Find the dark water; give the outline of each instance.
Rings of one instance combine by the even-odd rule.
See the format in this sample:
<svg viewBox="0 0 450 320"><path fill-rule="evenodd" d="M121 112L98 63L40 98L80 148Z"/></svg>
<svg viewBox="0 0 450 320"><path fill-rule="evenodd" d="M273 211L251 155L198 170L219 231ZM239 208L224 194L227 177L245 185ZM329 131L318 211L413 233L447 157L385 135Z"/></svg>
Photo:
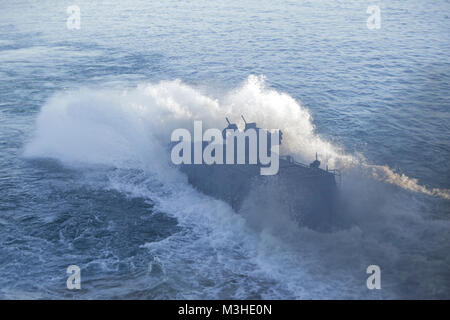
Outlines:
<svg viewBox="0 0 450 320"><path fill-rule="evenodd" d="M81 10L81 30L67 30L66 4L49 1L1 2L0 19L0 298L427 298L450 298L450 221L449 196L450 180L450 58L449 1L380 1L382 22L379 31L366 28L367 4L359 1L285 1L276 5L269 1L232 2L188 1L147 2L76 1ZM225 204L192 190L182 175L168 165L163 147L174 128L186 127L196 118L221 129L226 114L237 120L241 113L263 125L286 129L286 150L309 162L317 150L324 163L344 169L342 196L347 207L341 218L351 222L347 228L326 234L295 226L282 218L273 225L273 217L284 216L282 207L260 208L262 225L254 229L245 214L238 214ZM66 290L66 267L73 264L82 267L82 290ZM372 263L382 267L382 290L366 289L366 267Z"/></svg>

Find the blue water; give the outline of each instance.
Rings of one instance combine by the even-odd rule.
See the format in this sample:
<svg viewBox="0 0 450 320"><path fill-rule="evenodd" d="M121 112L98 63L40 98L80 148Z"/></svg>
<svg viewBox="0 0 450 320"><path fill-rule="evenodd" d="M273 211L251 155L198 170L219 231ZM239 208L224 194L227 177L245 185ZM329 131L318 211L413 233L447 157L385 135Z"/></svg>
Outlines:
<svg viewBox="0 0 450 320"><path fill-rule="evenodd" d="M271 298L275 299L342 298L450 298L450 124L450 5L448 1L278 1L225 1L98 1L75 1L81 10L81 29L67 30L67 3L48 1L1 2L0 22L0 298L145 298L149 299L208 298ZM287 150L306 163L318 152L324 163L343 170L341 195L347 207L338 219L345 220L347 227L323 234L285 221L282 207L255 208L263 222L255 225L247 213L233 211L226 203L204 196L190 187L181 173L168 165L163 146L172 129L185 126L200 118L212 126L223 127L225 114L238 121L240 113L266 126L285 129ZM81 266L82 290L73 291L66 289L66 268L73 264ZM381 266L382 290L366 289L366 267L372 264ZM367 29L367 6L373 4L381 6L381 29Z"/></svg>

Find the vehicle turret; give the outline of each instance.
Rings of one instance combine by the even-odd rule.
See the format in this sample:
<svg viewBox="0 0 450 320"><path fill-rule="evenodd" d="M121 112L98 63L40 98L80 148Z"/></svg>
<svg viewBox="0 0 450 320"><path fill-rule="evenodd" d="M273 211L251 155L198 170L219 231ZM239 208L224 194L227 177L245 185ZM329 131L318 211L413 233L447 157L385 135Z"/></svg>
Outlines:
<svg viewBox="0 0 450 320"><path fill-rule="evenodd" d="M245 127L244 131L250 129L260 129L258 128L257 127L256 122L247 123L243 115L241 115L241 117L244 121L245 125Z"/></svg>
<svg viewBox="0 0 450 320"><path fill-rule="evenodd" d="M228 118L227 116L226 118L226 122L227 120L228 125L227 127L223 129L222 133L224 140L226 137L226 130L238 130L238 128L236 124L235 123L231 123Z"/></svg>
<svg viewBox="0 0 450 320"><path fill-rule="evenodd" d="M318 168L320 167L320 163L322 163L318 160L317 153L316 151L316 158L310 165L311 168Z"/></svg>

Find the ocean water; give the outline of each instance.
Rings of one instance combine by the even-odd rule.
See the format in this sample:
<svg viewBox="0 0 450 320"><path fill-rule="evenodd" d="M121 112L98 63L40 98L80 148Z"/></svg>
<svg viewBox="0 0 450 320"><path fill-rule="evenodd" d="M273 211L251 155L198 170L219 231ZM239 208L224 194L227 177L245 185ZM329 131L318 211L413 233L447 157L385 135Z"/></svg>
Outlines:
<svg viewBox="0 0 450 320"><path fill-rule="evenodd" d="M450 295L450 6L449 1L278 1L121 1L0 1L0 298L93 299L97 298L176 299L364 299L425 298L448 299ZM326 233L291 224L281 204L256 209L259 214L257 224L244 212L235 212L225 203L199 193L188 184L185 176L170 165L166 147L173 129L191 126L193 120L202 119L207 126L223 128L226 115L238 122L241 114L265 128L280 128L284 131L283 151L308 164L317 152L324 166L341 169L343 176L340 193L344 207L336 218L346 225ZM381 268L381 290L366 289L366 267L375 264ZM81 290L67 290L67 266L78 265L81 269ZM368 5L379 5L381 12L381 29L370 30L366 25ZM75 3L81 10L80 30L68 30L66 8Z"/></svg>

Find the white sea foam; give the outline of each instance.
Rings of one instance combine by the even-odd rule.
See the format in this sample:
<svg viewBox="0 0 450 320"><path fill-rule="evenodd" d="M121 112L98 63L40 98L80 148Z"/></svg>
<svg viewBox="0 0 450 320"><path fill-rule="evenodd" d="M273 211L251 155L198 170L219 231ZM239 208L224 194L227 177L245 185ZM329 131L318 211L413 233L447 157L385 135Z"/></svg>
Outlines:
<svg viewBox="0 0 450 320"><path fill-rule="evenodd" d="M67 164L104 165L116 168L108 174L110 188L135 196L148 198L155 202L156 209L176 217L184 230L160 242L142 244L157 257L166 280L178 293L177 297L192 298L300 298L391 297L402 296L401 286L407 286L401 275L388 291L368 292L365 286L365 268L370 264L378 264L392 277L396 270L402 274L410 263L415 263L425 277L445 279L446 273L438 275L432 270L446 270L446 260L436 259L431 270L422 255L434 246L437 258L446 251L449 223L427 221L420 210L421 204L407 192L393 192L394 185L410 191L448 198L448 191L424 188L413 179L398 175L388 168L370 165L360 157L349 154L321 138L315 129L310 112L297 101L288 95L266 87L262 77L250 76L241 87L214 98L197 89L178 80L141 85L137 88L123 91L81 89L75 92L57 94L44 105L38 118L35 136L25 148L25 155L29 157L53 157ZM194 120L202 120L206 127L223 128L225 115L236 121L242 115L264 128L280 128L284 134L282 152L294 154L299 161L310 161L318 151L326 165L345 169L346 175L342 191L345 211L340 218L350 221L347 228L326 235L292 224L288 217L274 219L268 208L261 210L261 222L255 229L251 223L252 216L248 212L238 215L225 203L200 194L187 184L186 178L171 166L167 146L174 128L191 128ZM425 243L415 238L417 233L437 234ZM427 291L426 284L419 284L417 288ZM281 205L275 214L283 214Z"/></svg>
<svg viewBox="0 0 450 320"><path fill-rule="evenodd" d="M430 189L419 184L417 179L397 174L387 167L370 165L357 156L348 154L320 137L316 131L309 110L287 94L266 87L264 77L250 76L241 86L216 98L209 96L179 80L165 81L155 84L144 84L135 89L123 91L81 89L75 92L61 93L51 98L43 108L37 122L36 136L27 146L25 152L26 156L37 156L54 157L67 162L97 163L123 167L145 168L165 177L172 176L167 167L166 145L170 142L170 133L177 128L192 128L193 120L202 120L207 128L224 128L226 116L244 126L239 116L244 114L248 121L256 122L261 128L282 129L283 135L282 154L293 153L298 160L306 163L312 160L316 152L320 155L323 166L327 165L331 168L348 168L356 165L367 168L373 177L409 190L450 199L450 191L434 188Z"/></svg>

